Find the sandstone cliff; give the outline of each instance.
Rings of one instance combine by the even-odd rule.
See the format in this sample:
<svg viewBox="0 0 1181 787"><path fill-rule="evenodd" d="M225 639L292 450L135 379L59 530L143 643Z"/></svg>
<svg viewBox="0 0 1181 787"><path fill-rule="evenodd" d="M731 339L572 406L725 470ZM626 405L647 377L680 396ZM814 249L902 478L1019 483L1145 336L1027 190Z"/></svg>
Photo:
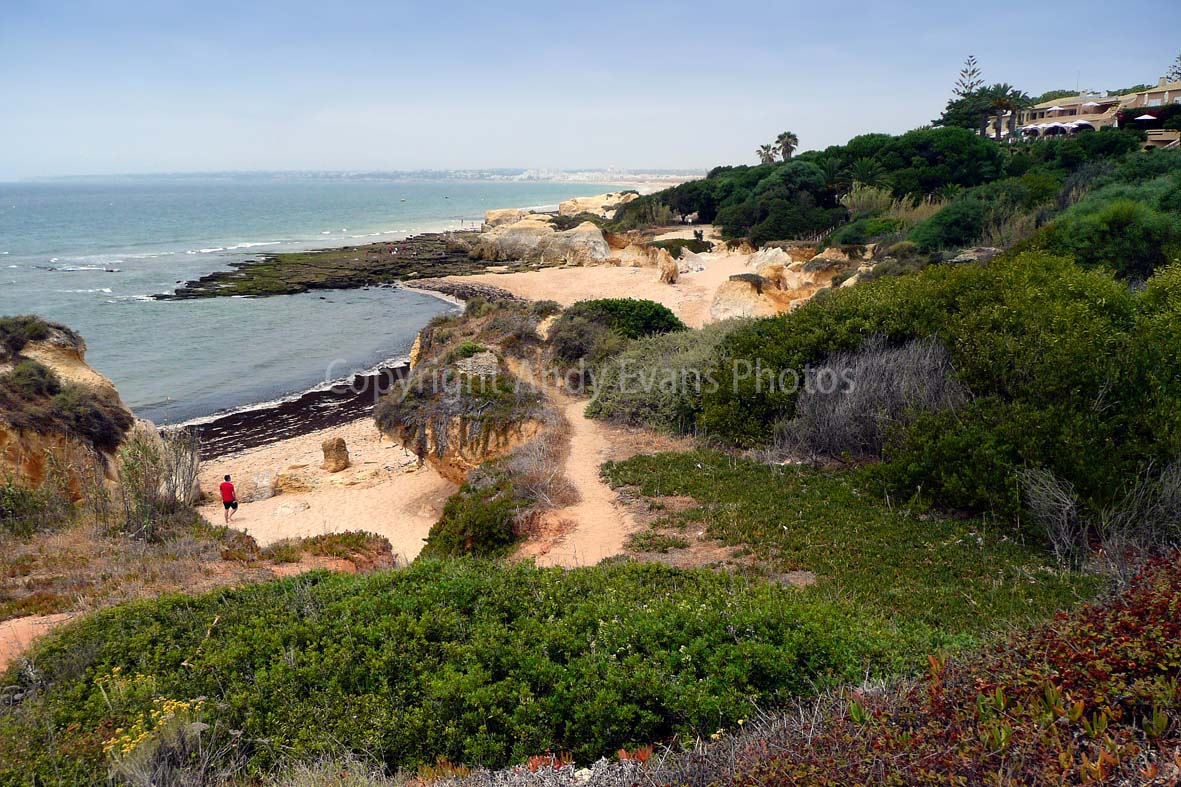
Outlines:
<svg viewBox="0 0 1181 787"><path fill-rule="evenodd" d="M99 481L114 482L117 477L115 456L119 442L130 432L134 421L111 381L86 365L84 340L75 332L60 325L45 323L48 334L22 347L17 356L6 356L0 366L0 478L11 478L23 486L38 487L55 474L77 500L84 486ZM30 383L30 360L47 370ZM20 364L24 382L11 373Z"/></svg>
<svg viewBox="0 0 1181 787"><path fill-rule="evenodd" d="M573 216L583 213L590 213L606 219L614 218L615 210L618 206L628 203L638 198L638 193L634 191L608 193L589 197L574 198L563 202L559 205L559 215Z"/></svg>
<svg viewBox="0 0 1181 787"><path fill-rule="evenodd" d="M537 436L547 415L544 397L531 386L515 378L507 364L504 347L522 350L530 340L540 319L525 302L506 300L484 314L466 315L442 327L429 326L418 335L411 378L379 404L374 416L380 431L397 440L448 480L462 484L475 467L505 456Z"/></svg>
<svg viewBox="0 0 1181 787"><path fill-rule="evenodd" d="M848 281L856 281L861 271L870 267L868 263L873 254L873 246L852 250L830 248L817 254L814 247L767 247L751 253L747 264L754 272L732 276L716 290L710 308L711 319L718 320L740 317L765 317L787 312L805 303L821 290L832 287L834 278L841 274Z"/></svg>
<svg viewBox="0 0 1181 787"><path fill-rule="evenodd" d="M557 231L548 217L540 214L531 214L516 222L496 226L480 235L472 244L472 258L494 261L518 261L543 265L592 265L604 263L610 255L611 250L601 230L589 221L568 230Z"/></svg>

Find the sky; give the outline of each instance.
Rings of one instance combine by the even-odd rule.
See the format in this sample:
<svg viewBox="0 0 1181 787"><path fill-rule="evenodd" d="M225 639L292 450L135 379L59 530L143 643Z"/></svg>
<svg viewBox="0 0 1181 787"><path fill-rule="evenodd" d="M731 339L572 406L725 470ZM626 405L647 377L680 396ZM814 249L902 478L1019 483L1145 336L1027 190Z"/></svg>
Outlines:
<svg viewBox="0 0 1181 787"><path fill-rule="evenodd" d="M937 118L966 55L975 54L988 82L1009 82L1033 95L1056 88L1111 89L1158 79L1181 49L1176 33L1176 0L1149 0L997 3L944 0L909 2L648 2L500 2L305 0L0 0L0 180L62 175L253 170L381 170L494 168L705 168L724 163L755 163L754 148L788 129L799 135L802 149L822 148L871 131L900 133Z"/></svg>

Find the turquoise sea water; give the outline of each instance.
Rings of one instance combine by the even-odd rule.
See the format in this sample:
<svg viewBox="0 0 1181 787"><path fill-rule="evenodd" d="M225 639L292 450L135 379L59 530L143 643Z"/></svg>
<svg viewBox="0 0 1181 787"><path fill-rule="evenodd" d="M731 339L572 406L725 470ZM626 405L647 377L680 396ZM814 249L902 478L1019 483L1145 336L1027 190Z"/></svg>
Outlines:
<svg viewBox="0 0 1181 787"><path fill-rule="evenodd" d="M455 307L424 294L394 289L337 291L260 299L235 298L172 302L151 300L151 294L169 292L178 284L268 251L335 246L401 238L409 234L477 225L488 208L542 206L611 189L605 184L427 181L258 175L0 183L0 314L35 313L77 329L87 341L89 363L114 381L128 405L140 415L161 423L178 422L299 393L406 354L419 328L434 315Z"/></svg>

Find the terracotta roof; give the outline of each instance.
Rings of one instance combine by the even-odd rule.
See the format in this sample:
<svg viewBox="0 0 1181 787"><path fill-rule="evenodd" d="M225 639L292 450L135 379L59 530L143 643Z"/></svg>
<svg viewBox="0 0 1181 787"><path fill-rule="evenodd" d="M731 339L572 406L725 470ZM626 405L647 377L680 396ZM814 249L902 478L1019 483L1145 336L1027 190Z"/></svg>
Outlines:
<svg viewBox="0 0 1181 787"><path fill-rule="evenodd" d="M1141 95L1149 93L1169 91L1181 91L1181 81L1175 81L1159 85L1153 86L1145 90L1139 91L1134 95Z"/></svg>
<svg viewBox="0 0 1181 787"><path fill-rule="evenodd" d="M1122 96L1100 96L1096 94L1081 94L1076 96L1055 99L1047 101L1035 105L1030 109L1041 110L1049 109L1054 106L1061 106L1066 107L1079 105L1091 101L1101 104L1108 103L1117 103L1121 101Z"/></svg>

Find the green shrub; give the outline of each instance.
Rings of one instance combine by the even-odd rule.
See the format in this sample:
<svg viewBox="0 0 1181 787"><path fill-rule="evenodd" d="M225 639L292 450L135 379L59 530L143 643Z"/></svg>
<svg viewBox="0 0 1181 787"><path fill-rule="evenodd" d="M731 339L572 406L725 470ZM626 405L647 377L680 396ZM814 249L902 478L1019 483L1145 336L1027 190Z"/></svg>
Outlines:
<svg viewBox="0 0 1181 787"><path fill-rule="evenodd" d="M451 363L469 358L481 353L489 351L487 347L477 342L466 340L448 353L446 357L446 363Z"/></svg>
<svg viewBox="0 0 1181 787"><path fill-rule="evenodd" d="M985 204L974 198L966 198L952 202L929 219L920 224L911 231L909 239L915 243L920 252L928 253L948 249L960 248L971 244L979 239L984 228L986 213Z"/></svg>
<svg viewBox="0 0 1181 787"><path fill-rule="evenodd" d="M57 484L47 483L37 490L16 484L12 479L6 479L0 486L0 535L10 535L24 538L61 525L68 520L73 505L66 496L66 490L59 488Z"/></svg>
<svg viewBox="0 0 1181 787"><path fill-rule="evenodd" d="M130 413L91 390L77 385L67 384L53 397L50 407L52 415L63 427L68 434L80 436L101 451L115 451L135 422Z"/></svg>
<svg viewBox="0 0 1181 787"><path fill-rule="evenodd" d="M891 245L886 251L887 255L902 259L908 259L917 256L919 252L918 245L912 241L904 240Z"/></svg>
<svg viewBox="0 0 1181 787"><path fill-rule="evenodd" d="M637 339L651 335L686 330L686 326L665 306L649 300L626 298L611 298L578 302L567 308L555 326L563 320L581 317L600 324L628 339Z"/></svg>
<svg viewBox="0 0 1181 787"><path fill-rule="evenodd" d="M456 557L466 555L481 557L495 557L505 555L517 538L515 526L518 512L529 504L519 499L509 478L495 471L481 468L473 472L473 477L448 499L440 518L432 527L422 553L426 557Z"/></svg>
<svg viewBox="0 0 1181 787"><path fill-rule="evenodd" d="M595 377L591 400L586 411L587 416L676 433L693 432L696 428L703 389L710 384L706 374L720 363L724 339L745 323L736 320L712 324L700 330L674 332L638 340L602 367Z"/></svg>
<svg viewBox="0 0 1181 787"><path fill-rule="evenodd" d="M926 259L915 256L909 256L898 259L887 259L875 264L872 269L860 274L859 283L865 283L882 277L903 276L919 272L930 264Z"/></svg>
<svg viewBox="0 0 1181 787"><path fill-rule="evenodd" d="M532 317L539 321L561 312L562 308L560 304L552 300L531 301L529 305L529 310Z"/></svg>
<svg viewBox="0 0 1181 787"><path fill-rule="evenodd" d="M837 291L781 317L754 322L727 337L722 355L727 359L715 369L717 388L702 395L699 423L706 432L729 443L747 446L765 445L771 437L767 424L792 417L798 391L767 383L825 363L832 354L860 348L868 336L879 333L893 343L935 336L950 353L953 366L974 400L960 414L923 417L904 432L887 438L886 463L880 470L892 496L909 496L919 490L936 502L977 511L991 511L1016 519L1020 507L1012 476L1023 465L1043 466L1073 484L1087 505L1101 507L1119 499L1121 488L1150 462L1164 463L1181 453L1181 360L1163 351L1181 338L1171 321L1181 315L1181 274L1171 268L1153 278L1144 294L1136 294L1106 272L1081 270L1067 259L1034 253L996 258L987 266L931 266L913 276L887 277Z"/></svg>
<svg viewBox="0 0 1181 787"><path fill-rule="evenodd" d="M391 769L412 769L442 756L456 762L497 766L519 763L539 751L570 751L583 763L644 742L712 734L763 707L886 671L899 655L898 632L852 609L772 583L707 571L685 571L647 564L569 570L455 560L422 560L401 571L352 576L321 573L195 597L167 596L97 613L63 627L39 642L33 655L39 688L16 709L0 710L0 783L102 783L108 774L102 743L158 700L206 697L200 719L214 731L241 731L220 739L255 774L287 761L350 752L380 757ZM20 686L24 672L13 670L4 683Z"/></svg>
<svg viewBox="0 0 1181 787"><path fill-rule="evenodd" d="M17 363L0 381L0 385L4 385L20 396L28 400L33 400L53 396L61 391L61 383L56 374L49 368L35 361L29 360L24 360Z"/></svg>
<svg viewBox="0 0 1181 787"><path fill-rule="evenodd" d="M625 298L580 301L567 308L549 329L548 342L552 356L562 367L572 367L582 364L591 367L597 366L624 349L629 340L676 331L683 331L687 328L669 309L653 301Z"/></svg>
<svg viewBox="0 0 1181 787"><path fill-rule="evenodd" d="M712 243L703 240L687 239L682 239L684 238L650 242L648 246L667 250L674 259L681 259L684 250L688 250L693 253L698 254L710 251L714 247Z"/></svg>
<svg viewBox="0 0 1181 787"><path fill-rule="evenodd" d="M862 218L843 226L826 240L827 246L864 245L879 241L886 237L896 235L903 227L903 221L899 219L887 218Z"/></svg>
<svg viewBox="0 0 1181 787"><path fill-rule="evenodd" d="M1034 244L1055 253L1072 254L1081 265L1105 265L1123 278L1145 279L1157 269L1181 257L1181 218L1174 212L1158 211L1141 199L1122 198L1110 199L1111 189L1094 195L1067 211L1048 227L1034 240Z"/></svg>
<svg viewBox="0 0 1181 787"><path fill-rule="evenodd" d="M564 231L575 228L585 222L589 222L600 228L607 223L602 217L592 213L587 212L583 212L578 214L570 216L564 215L556 215L551 217L551 223L556 231Z"/></svg>
<svg viewBox="0 0 1181 787"><path fill-rule="evenodd" d="M40 318L34 315L21 315L23 316L0 317L0 346L5 350L9 357L15 358L29 342L41 340L48 338L50 331L50 325Z"/></svg>
<svg viewBox="0 0 1181 787"><path fill-rule="evenodd" d="M547 341L554 360L564 367L573 367L583 363L593 367L602 363L625 348L628 341L615 331L600 323L584 317L562 315L550 328Z"/></svg>

